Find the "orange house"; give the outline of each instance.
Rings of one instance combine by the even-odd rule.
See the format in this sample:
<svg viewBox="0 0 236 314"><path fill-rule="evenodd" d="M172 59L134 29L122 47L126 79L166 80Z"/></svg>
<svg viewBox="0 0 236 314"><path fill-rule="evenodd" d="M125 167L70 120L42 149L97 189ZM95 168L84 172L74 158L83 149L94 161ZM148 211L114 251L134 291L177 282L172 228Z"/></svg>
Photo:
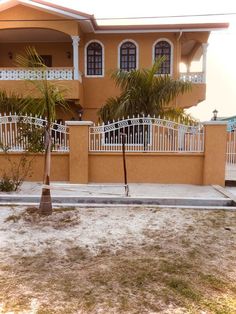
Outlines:
<svg viewBox="0 0 236 314"><path fill-rule="evenodd" d="M58 111L58 119L80 119L83 113L83 120L97 121L97 111L104 103L108 97L118 95L118 91L110 77L112 70L119 68L128 71L134 69L151 67L155 58L164 54L167 58L161 69L160 74L170 74L175 80L179 78L193 83L192 91L176 99L175 105L180 107L187 108L194 106L205 99L206 91L206 66L207 42L211 31L227 28L228 24L222 23L153 25L99 26L94 16L43 1L39 0L8 0L0 3L0 89L25 95L30 94L37 98L37 93L26 79L31 79L32 70L16 67L14 60L16 54L23 53L26 46L34 46L42 57L48 67L47 74L48 79L66 89L66 97L71 105L73 112L66 115ZM198 73L192 71L191 66L194 61L201 61L201 69ZM180 72L180 64L185 64L185 72Z"/></svg>

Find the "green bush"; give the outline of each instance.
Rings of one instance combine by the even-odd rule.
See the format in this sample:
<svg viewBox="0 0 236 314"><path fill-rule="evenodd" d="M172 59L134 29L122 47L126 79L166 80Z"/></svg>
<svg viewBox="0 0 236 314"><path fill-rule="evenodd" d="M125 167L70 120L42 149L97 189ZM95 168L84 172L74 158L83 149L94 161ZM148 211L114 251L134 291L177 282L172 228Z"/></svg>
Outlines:
<svg viewBox="0 0 236 314"><path fill-rule="evenodd" d="M15 182L10 177L5 174L4 174L0 181L0 191L7 192L16 191L17 189Z"/></svg>

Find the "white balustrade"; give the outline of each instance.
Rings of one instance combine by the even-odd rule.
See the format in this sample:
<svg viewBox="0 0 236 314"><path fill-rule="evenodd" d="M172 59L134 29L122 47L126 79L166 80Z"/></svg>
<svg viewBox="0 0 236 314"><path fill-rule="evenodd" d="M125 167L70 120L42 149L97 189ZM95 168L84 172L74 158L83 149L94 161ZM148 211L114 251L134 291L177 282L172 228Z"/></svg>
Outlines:
<svg viewBox="0 0 236 314"><path fill-rule="evenodd" d="M236 165L236 127L233 127L233 125L229 125L228 127L227 138L226 159L226 161L228 165Z"/></svg>
<svg viewBox="0 0 236 314"><path fill-rule="evenodd" d="M41 80L45 78L45 79L50 80L73 80L73 68L48 68L43 70L39 68L40 69L14 68L0 68L0 80Z"/></svg>
<svg viewBox="0 0 236 314"><path fill-rule="evenodd" d="M91 126L89 132L90 139L89 148L90 152L113 152L122 151L122 143L125 142L125 150L128 152L177 152L204 152L204 127L200 124L194 126L181 124L171 121L157 118L145 117L138 117L136 118L130 118L106 124Z"/></svg>
<svg viewBox="0 0 236 314"><path fill-rule="evenodd" d="M204 74L203 72L187 72L189 73L185 72L187 73L180 73L180 79L186 82L190 82L194 84L204 84L205 81Z"/></svg>

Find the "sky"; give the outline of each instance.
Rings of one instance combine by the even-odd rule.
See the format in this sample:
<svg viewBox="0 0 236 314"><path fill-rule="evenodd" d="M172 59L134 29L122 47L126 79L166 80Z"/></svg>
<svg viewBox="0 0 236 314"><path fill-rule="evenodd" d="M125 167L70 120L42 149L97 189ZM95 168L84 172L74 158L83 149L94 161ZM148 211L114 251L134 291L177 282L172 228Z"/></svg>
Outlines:
<svg viewBox="0 0 236 314"><path fill-rule="evenodd" d="M166 1L156 0L147 0L143 1L131 0L121 0L117 1L107 0L47 0L47 2L56 3L68 7L76 9L85 13L94 14L97 19L101 18L124 17L145 17L195 14L231 13L235 13L235 15L227 16L210 16L202 18L198 17L194 18L158 19L160 20L153 19L117 21L115 23L144 23L148 24L155 23L180 23L185 22L189 23L200 22L230 22L230 27L226 30L213 32L210 36L207 57L207 92L205 101L188 110L195 118L202 120L209 120L212 116L212 111L217 108L219 116L231 116L236 114L236 0L212 1L214 0L199 0L195 1L189 0L170 0ZM104 23L111 24L115 21L106 21L98 20L99 24Z"/></svg>

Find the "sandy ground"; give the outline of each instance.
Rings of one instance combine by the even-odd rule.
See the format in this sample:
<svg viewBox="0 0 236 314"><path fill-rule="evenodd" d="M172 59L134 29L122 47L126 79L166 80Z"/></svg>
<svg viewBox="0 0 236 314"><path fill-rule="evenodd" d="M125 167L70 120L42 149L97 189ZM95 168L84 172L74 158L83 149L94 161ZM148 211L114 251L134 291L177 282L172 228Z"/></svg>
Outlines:
<svg viewBox="0 0 236 314"><path fill-rule="evenodd" d="M197 313L204 314L208 313L229 314L236 312L236 288L234 284L236 279L236 212L216 210L165 209L133 207L76 208L58 209L49 217L40 217L32 210L26 210L26 208L0 207L0 313L74 313Z"/></svg>

